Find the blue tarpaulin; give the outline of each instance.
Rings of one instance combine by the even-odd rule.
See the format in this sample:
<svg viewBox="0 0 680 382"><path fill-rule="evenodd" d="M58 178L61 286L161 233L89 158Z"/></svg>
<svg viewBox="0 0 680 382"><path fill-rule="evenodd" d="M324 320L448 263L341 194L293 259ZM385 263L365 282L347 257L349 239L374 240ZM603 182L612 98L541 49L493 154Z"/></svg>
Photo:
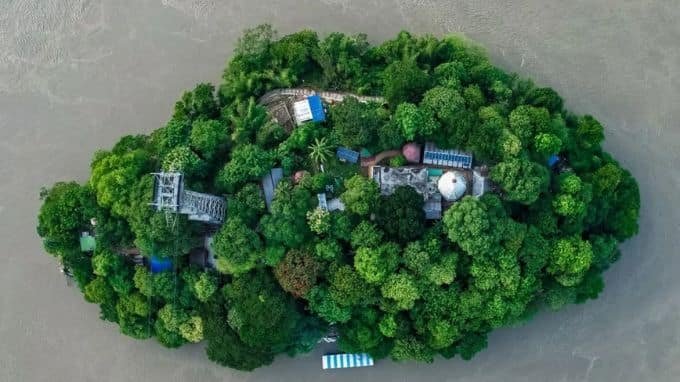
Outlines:
<svg viewBox="0 0 680 382"><path fill-rule="evenodd" d="M559 162L559 156L555 155L551 155L547 163L549 167L552 167Z"/></svg>
<svg viewBox="0 0 680 382"><path fill-rule="evenodd" d="M323 108L321 97L317 95L312 95L307 98L312 115L312 120L316 122L321 122L325 120L325 112Z"/></svg>
<svg viewBox="0 0 680 382"><path fill-rule="evenodd" d="M173 266L172 260L169 258L163 258L155 256L152 256L150 260L150 267L151 273L159 273L167 271L172 270Z"/></svg>

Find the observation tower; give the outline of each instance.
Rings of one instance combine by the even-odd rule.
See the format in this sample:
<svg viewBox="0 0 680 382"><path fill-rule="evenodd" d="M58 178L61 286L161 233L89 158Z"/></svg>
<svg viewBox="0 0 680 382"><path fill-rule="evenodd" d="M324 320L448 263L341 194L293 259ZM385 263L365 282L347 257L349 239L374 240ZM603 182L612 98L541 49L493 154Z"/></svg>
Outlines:
<svg viewBox="0 0 680 382"><path fill-rule="evenodd" d="M184 188L183 174L178 172L160 172L151 174L154 176L154 193L151 205L155 207L157 211L165 211L167 219L172 214L181 214L188 215L188 219L213 224L222 224L224 220L226 209L226 204L224 198L214 195L192 191Z"/></svg>

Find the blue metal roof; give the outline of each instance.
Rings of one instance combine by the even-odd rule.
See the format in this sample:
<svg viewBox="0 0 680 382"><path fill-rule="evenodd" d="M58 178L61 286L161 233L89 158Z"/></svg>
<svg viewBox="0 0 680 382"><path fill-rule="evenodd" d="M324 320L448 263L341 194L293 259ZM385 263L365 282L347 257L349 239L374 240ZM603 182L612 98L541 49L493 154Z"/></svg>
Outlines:
<svg viewBox="0 0 680 382"><path fill-rule="evenodd" d="M312 115L312 120L316 122L321 122L325 120L325 113L322 102L321 97L317 95L313 95L306 98L309 104Z"/></svg>
<svg viewBox="0 0 680 382"><path fill-rule="evenodd" d="M354 151L348 148L343 147L339 147L336 152L337 157L342 161L346 161L352 163L357 163L359 158L359 152Z"/></svg>
<svg viewBox="0 0 680 382"><path fill-rule="evenodd" d="M150 260L150 267L151 273L159 273L172 270L173 266L172 259L168 258L164 258L155 256L152 256Z"/></svg>
<svg viewBox="0 0 680 382"><path fill-rule="evenodd" d="M550 157L547 162L548 166L551 167L552 167L559 162L559 156L554 154L555 155L550 156Z"/></svg>

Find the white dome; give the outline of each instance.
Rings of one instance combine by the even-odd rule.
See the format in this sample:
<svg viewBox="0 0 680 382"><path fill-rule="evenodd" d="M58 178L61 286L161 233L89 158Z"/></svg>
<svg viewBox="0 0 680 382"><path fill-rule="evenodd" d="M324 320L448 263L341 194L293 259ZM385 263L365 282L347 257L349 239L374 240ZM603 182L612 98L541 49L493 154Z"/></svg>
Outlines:
<svg viewBox="0 0 680 382"><path fill-rule="evenodd" d="M441 176L438 182L438 189L444 199L448 201L454 201L460 198L465 194L467 186L467 182L462 173L455 171L448 171Z"/></svg>

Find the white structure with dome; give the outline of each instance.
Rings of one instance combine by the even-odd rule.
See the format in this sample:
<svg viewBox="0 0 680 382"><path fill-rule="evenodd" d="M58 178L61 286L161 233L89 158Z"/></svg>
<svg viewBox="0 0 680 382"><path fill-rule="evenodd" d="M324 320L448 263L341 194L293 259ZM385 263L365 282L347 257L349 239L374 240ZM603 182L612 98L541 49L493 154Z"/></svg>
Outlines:
<svg viewBox="0 0 680 382"><path fill-rule="evenodd" d="M444 200L451 202L460 199L465 193L467 189L467 183L466 179L462 173L457 171L447 171L438 179L438 189Z"/></svg>

